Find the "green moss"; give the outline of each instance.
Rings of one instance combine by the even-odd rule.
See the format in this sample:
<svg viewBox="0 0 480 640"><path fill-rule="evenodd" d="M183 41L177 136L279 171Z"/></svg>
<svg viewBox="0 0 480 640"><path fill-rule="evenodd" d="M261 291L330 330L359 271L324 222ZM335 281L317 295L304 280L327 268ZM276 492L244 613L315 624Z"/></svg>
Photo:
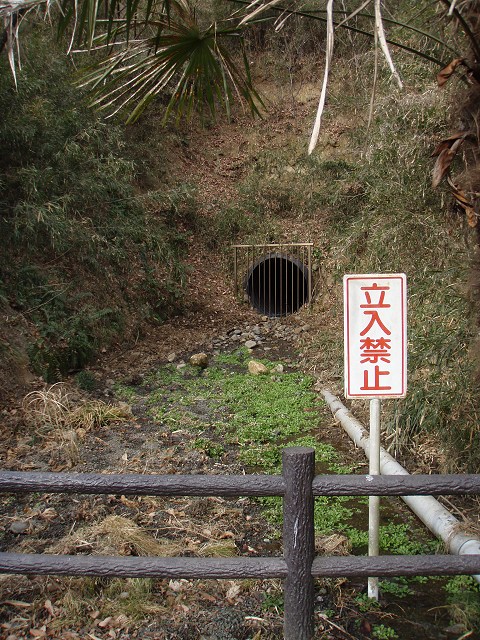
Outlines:
<svg viewBox="0 0 480 640"><path fill-rule="evenodd" d="M138 397L136 388L131 386L119 383L115 383L113 388L116 396L120 399L127 402L132 403Z"/></svg>

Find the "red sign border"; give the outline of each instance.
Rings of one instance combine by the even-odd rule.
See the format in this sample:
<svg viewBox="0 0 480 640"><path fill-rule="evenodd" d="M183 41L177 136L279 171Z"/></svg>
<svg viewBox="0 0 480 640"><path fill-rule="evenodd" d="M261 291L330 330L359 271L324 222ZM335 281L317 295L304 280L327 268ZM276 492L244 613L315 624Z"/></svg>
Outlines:
<svg viewBox="0 0 480 640"><path fill-rule="evenodd" d="M344 276L345 324L345 345L346 361L347 365L345 373L345 385L346 397L354 399L369 398L402 398L406 396L407 386L407 337L406 298L406 274L385 274L348 274ZM386 280L399 279L401 283L401 306L402 332L402 389L401 393L389 394L350 394L350 366L349 333L349 315L348 306L349 302L348 289L349 282L355 280L366 280L364 279Z"/></svg>

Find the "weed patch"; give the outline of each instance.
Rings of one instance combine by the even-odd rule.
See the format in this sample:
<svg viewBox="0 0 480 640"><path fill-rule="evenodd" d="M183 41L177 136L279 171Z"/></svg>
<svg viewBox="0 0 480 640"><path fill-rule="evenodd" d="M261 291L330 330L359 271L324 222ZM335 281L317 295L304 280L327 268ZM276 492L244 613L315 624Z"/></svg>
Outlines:
<svg viewBox="0 0 480 640"><path fill-rule="evenodd" d="M57 458L57 465L63 468L64 464L70 467L76 465L80 461L79 452L79 443L88 431L116 422L121 422L133 417L126 407L109 405L101 401L86 401L76 406L71 401L70 395L62 383L57 383L45 389L32 392L25 397L23 403L23 410L27 425L33 427L33 438L41 439L44 449L52 455L52 461Z"/></svg>
<svg viewBox="0 0 480 640"><path fill-rule="evenodd" d="M472 576L455 576L448 581L444 588L446 592L449 605L449 611L453 622L464 626L466 635L469 631L480 632L480 596L478 584Z"/></svg>

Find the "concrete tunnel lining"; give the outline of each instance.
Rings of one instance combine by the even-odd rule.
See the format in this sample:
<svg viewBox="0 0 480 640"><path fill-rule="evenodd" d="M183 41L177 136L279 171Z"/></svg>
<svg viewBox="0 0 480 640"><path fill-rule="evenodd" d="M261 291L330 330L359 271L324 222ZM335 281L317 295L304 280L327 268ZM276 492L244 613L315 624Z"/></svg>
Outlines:
<svg viewBox="0 0 480 640"><path fill-rule="evenodd" d="M281 253L269 253L258 259L249 270L245 279L245 290L252 305L259 313L271 317L284 316L297 312L308 300L309 285L308 287L308 269L300 260Z"/></svg>

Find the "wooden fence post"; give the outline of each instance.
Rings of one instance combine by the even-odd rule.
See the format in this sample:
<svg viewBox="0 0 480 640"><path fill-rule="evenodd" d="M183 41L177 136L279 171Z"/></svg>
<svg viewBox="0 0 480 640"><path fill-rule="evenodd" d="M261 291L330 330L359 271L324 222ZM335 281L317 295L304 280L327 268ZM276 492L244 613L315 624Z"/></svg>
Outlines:
<svg viewBox="0 0 480 640"><path fill-rule="evenodd" d="M313 611L314 607L314 593L312 573L312 565L314 557L314 524L313 520L314 502L312 484L315 468L315 453L312 447L291 447L283 450L283 475L285 486L283 505L284 526L283 531L284 557L287 565L288 573L284 583L284 640L312 640L314 631Z"/></svg>

